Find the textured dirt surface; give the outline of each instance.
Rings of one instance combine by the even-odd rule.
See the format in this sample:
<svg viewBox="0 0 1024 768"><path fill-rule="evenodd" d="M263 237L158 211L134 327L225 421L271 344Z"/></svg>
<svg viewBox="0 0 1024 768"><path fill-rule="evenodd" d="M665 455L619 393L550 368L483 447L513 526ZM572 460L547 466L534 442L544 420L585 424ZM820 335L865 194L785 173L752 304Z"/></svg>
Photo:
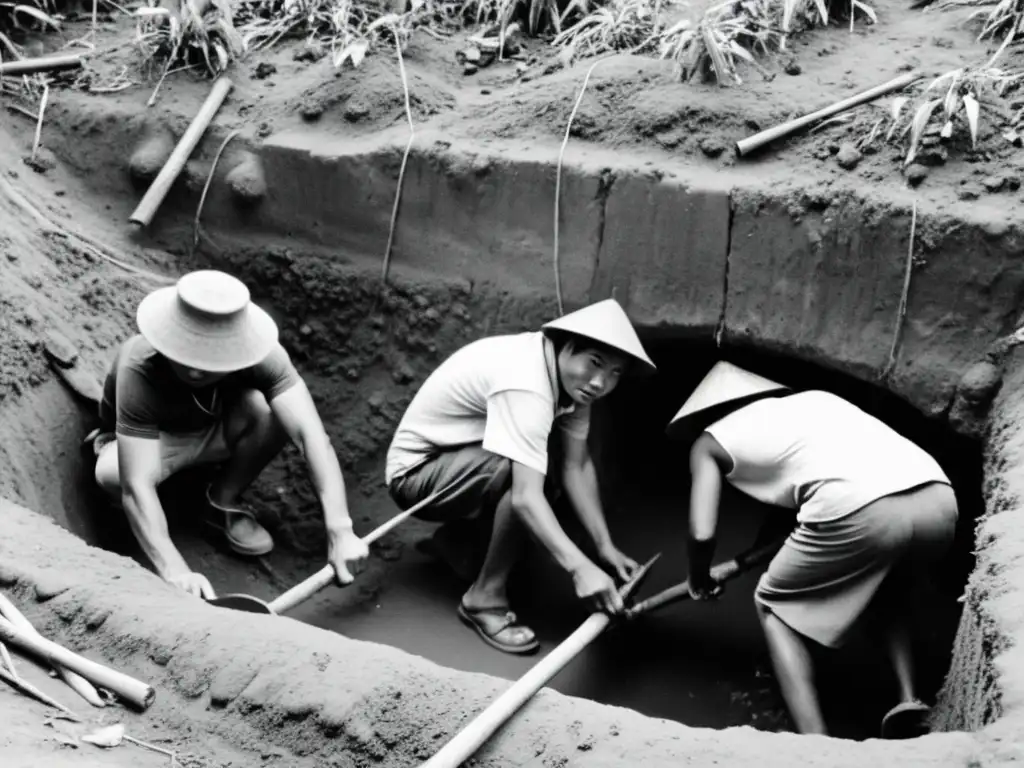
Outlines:
<svg viewBox="0 0 1024 768"><path fill-rule="evenodd" d="M999 716L1018 711L1024 691L1018 671L1022 664L1020 643L1012 639L1020 629L1022 611L1019 591L1024 563L1019 522L1019 507L1022 491L1019 468L1022 457L1022 408L1018 393L1024 384L1024 356L1018 351L1011 354L1004 383L994 402L986 452L986 491L989 513L979 522L977 534L978 564L965 590L965 609L954 653L952 673L947 680L938 716L948 727L974 729L994 720L986 729L1003 760L1021 760L1021 727L1014 716Z"/></svg>
<svg viewBox="0 0 1024 768"><path fill-rule="evenodd" d="M426 758L494 697L505 683L482 675L453 672L385 646L362 643L282 618L242 614L203 606L120 558L88 546L34 512L0 501L7 536L0 543L0 582L45 634L154 684L160 692L147 720L196 728L188 749L201 753L210 735L260 751L268 748L263 739L273 740L279 759L290 765L412 765ZM747 727L724 733L648 719L628 710L612 708L544 691L476 756L481 766L570 765L620 765L640 754L651 765L716 764L861 766L874 762L896 761L909 766L964 766L981 764L987 745L969 734L934 735L919 743L870 741L855 743L791 735L766 735Z"/></svg>
<svg viewBox="0 0 1024 768"><path fill-rule="evenodd" d="M444 43L418 35L406 56L418 137L399 237L400 275L385 292L363 278L367 255L382 251L406 128L399 71L384 49L355 70L334 71L327 60L299 60L290 43L233 71L236 88L164 213L178 222L146 243L171 248L173 256L127 238L122 225L138 197L127 194L129 151L154 128L181 135L210 84L181 72L167 80L155 107L146 109L153 82L116 94L52 93L38 174L21 161L31 146L33 123L16 112L0 114L0 327L5 331L0 352L0 494L75 526L85 519L87 471L76 442L91 424L47 371L39 347L43 329L57 328L79 345L87 365L100 373L116 341L130 331L136 301L156 282L130 274L61 234L44 234L25 205L107 246L135 266L173 275L199 264L222 266L242 275L278 318L330 426L367 526L385 514L377 458L417 383L453 347L483 334L532 326L555 313L549 258L552 167L570 110L589 63L558 72L541 43L530 43L524 73L511 62L464 77L453 58L463 39ZM968 433L981 434L993 387L962 374L991 361L998 386L1005 350L992 343L1016 328L1021 287L1019 212L1021 155L987 119L977 151L959 145L912 191L900 174L896 146L865 153L853 170L837 163L841 142L864 136L889 103L860 109L854 122L793 138L757 160L737 161L731 142L785 118L819 107L917 66L936 75L985 56L959 14L919 13L886 1L877 27L816 31L794 41L792 60L769 62L776 78L727 89L676 82L670 64L624 56L596 67L575 123L569 156L577 166L563 191L566 296L615 295L657 325L710 334L723 319L733 341L761 343L807 359L824 358L870 380L885 366L900 296L912 203L919 203L924 285L916 281L908 315L906 356L894 373L894 390L930 397L915 404L936 415L958 407ZM498 680L455 673L411 657L283 620L273 623L199 610L130 563L89 549L20 508L4 505L0 565L53 635L160 682L162 698L147 720L176 745L200 745L208 765L286 762L290 765L407 765L423 759L500 688ZM481 765L620 765L640 755L659 764L865 765L988 765L1013 755L1018 719L1006 716L977 737L948 734L913 746L765 736L748 729L722 734L644 720L633 713L546 694L481 754ZM353 155L382 153L317 191L336 206L265 237L255 223L210 201L202 251L191 248L191 221L217 143L232 128L243 132L222 159L226 172L254 145L340 147ZM1017 636L1013 546L986 544L988 555L969 599L938 726L975 729L1016 706L1020 664L1002 644ZM323 542L302 465L291 452L268 471L253 495L281 540L315 556ZM994 542L1015 528L1018 494L999 472L1015 447L1016 406L1003 389L998 436L989 443ZM23 707L9 736L31 765L89 754L51 742L51 731ZM272 575L225 566L212 548L197 540L191 550L220 582L265 595L280 590ZM348 227L346 185L358 187L376 228L351 233L344 252L316 227ZM371 564L370 585L409 541L395 536ZM122 50L94 64L99 84L132 59ZM98 44L124 43L130 26L123 19L104 24ZM75 532L96 542L111 533L103 520ZM288 582L305 564L287 557L277 563ZM680 242L695 257L685 275L676 270ZM513 157L506 166L472 159L495 151ZM525 242L535 262L508 259ZM537 161L533 175L522 175L523 156ZM0 691L0 713L16 707ZM269 77L256 77L260 64L276 68ZM267 174L272 190L288 180ZM317 177L296 174L300 188ZM232 752L251 739L253 752Z"/></svg>

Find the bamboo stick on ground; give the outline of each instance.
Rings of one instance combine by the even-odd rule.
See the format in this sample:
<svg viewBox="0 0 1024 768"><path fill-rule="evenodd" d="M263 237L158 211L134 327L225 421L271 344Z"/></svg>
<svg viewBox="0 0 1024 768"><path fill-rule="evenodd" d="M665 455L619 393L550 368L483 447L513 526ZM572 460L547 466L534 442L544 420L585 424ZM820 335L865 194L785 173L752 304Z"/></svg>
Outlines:
<svg viewBox="0 0 1024 768"><path fill-rule="evenodd" d="M608 627L612 619L605 612L597 612L588 617L580 627L534 666L463 729L436 754L424 763L420 768L457 768L470 758L488 739L534 695ZM659 556L655 556L642 567L630 582L620 588L620 595L625 601L635 590Z"/></svg>
<svg viewBox="0 0 1024 768"><path fill-rule="evenodd" d="M105 703L91 683L80 675L62 666L56 665L54 669L66 683L90 704L97 707L104 707ZM4 595L0 593L0 614L17 627L41 637L39 633L31 623L12 602ZM16 673L11 664L11 671Z"/></svg>
<svg viewBox="0 0 1024 768"><path fill-rule="evenodd" d="M906 87L921 77L919 74L907 73L882 84L861 92L824 108L765 130L737 142L735 148L737 155L743 157L779 139L785 138L808 125L856 106L866 103L889 93Z"/></svg>
<svg viewBox="0 0 1024 768"><path fill-rule="evenodd" d="M43 659L55 666L64 666L77 673L95 685L108 689L124 700L140 710L145 710L150 706L155 698L155 691L150 685L79 655L43 637L19 628L6 619L0 618L0 640Z"/></svg>
<svg viewBox="0 0 1024 768"><path fill-rule="evenodd" d="M21 75L78 68L83 65L82 54L75 53L10 61L0 63L0 76L8 76Z"/></svg>
<svg viewBox="0 0 1024 768"><path fill-rule="evenodd" d="M128 221L143 227L148 226L206 130L233 86L232 81L225 76L221 76L215 82L209 95L162 169L154 180Z"/></svg>

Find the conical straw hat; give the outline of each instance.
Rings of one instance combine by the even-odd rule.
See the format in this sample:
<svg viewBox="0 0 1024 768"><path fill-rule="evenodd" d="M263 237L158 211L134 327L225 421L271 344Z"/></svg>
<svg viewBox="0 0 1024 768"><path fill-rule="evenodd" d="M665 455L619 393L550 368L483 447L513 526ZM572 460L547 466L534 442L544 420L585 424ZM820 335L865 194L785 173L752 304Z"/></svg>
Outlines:
<svg viewBox="0 0 1024 768"><path fill-rule="evenodd" d="M251 367L265 358L277 343L278 329L272 318L263 310L251 302L249 290L240 280L223 272L212 270L200 270L185 275L179 279L176 285L156 290L143 299L137 311L137 321L140 332L160 354L181 365L210 373L227 373Z"/></svg>
<svg viewBox="0 0 1024 768"><path fill-rule="evenodd" d="M671 421L668 428L670 433L677 432L694 416L715 407L735 401L744 400L771 392L789 390L786 386L746 370L726 361L719 361L711 369L692 393Z"/></svg>
<svg viewBox="0 0 1024 768"><path fill-rule="evenodd" d="M609 298L582 308L545 324L542 328L546 331L552 330L569 333L599 342L622 352L641 364L639 369L644 373L652 374L656 372L656 367L646 353L633 327L621 305L615 299Z"/></svg>

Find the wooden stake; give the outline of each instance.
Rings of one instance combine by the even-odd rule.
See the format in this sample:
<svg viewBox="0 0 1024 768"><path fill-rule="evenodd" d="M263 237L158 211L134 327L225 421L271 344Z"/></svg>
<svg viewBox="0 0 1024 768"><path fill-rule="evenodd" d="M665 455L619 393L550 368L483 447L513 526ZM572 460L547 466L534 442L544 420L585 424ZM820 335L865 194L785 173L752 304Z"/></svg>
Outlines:
<svg viewBox="0 0 1024 768"><path fill-rule="evenodd" d="M581 626L533 667L472 721L435 755L422 764L421 768L458 768L466 761L522 706L604 631L610 625L611 617L603 612L597 612L588 617ZM657 556L646 563L628 584L619 589L623 599L628 598L637 587L657 558Z"/></svg>
<svg viewBox="0 0 1024 768"><path fill-rule="evenodd" d="M225 76L221 76L215 82L209 95L162 169L151 185L128 221L143 227L148 226L175 181L234 84Z"/></svg>
<svg viewBox="0 0 1024 768"><path fill-rule="evenodd" d="M6 619L0 618L0 641L6 642L24 651L35 655L55 667L63 666L79 674L95 685L108 689L140 710L146 710L155 700L155 691L151 686L127 675L81 656L33 632L27 632Z"/></svg>
<svg viewBox="0 0 1024 768"><path fill-rule="evenodd" d="M81 67L83 63L81 54L64 54L54 56L25 59L0 63L0 76L32 74L38 72L71 69Z"/></svg>
<svg viewBox="0 0 1024 768"><path fill-rule="evenodd" d="M48 85L44 84L44 88L39 107L37 122L31 156L31 161L35 161L41 142L41 135L44 121L45 111L47 105L49 93Z"/></svg>
<svg viewBox="0 0 1024 768"><path fill-rule="evenodd" d="M810 114L794 119L736 142L735 148L738 156L743 157L779 139L784 138L813 123L897 90L904 88L920 78L920 74L908 73L843 100Z"/></svg>

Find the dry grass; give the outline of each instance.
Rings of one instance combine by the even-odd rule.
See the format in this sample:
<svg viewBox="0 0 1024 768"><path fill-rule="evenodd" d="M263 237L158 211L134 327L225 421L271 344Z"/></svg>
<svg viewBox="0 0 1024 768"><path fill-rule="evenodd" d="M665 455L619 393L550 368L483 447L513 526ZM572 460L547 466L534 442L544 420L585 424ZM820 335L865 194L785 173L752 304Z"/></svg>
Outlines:
<svg viewBox="0 0 1024 768"><path fill-rule="evenodd" d="M1016 129L1024 116L1024 108L1009 118L999 103L1005 94L1024 80L1024 72L1012 72L992 66L991 60L987 65L958 68L935 78L914 97L899 96L892 100L885 115L872 120L869 128L857 143L861 149L879 140L886 142L900 141L906 149L903 163L905 168L918 160L927 145L943 152L954 146L968 145L972 151L978 148L979 137L1000 131L1007 141L1019 142Z"/></svg>
<svg viewBox="0 0 1024 768"><path fill-rule="evenodd" d="M652 2L648 0L614 0L606 6L598 8L558 34L552 44L562 50L567 61L592 57L612 52L625 51L639 52L654 42L668 6L672 4L671 0Z"/></svg>
<svg viewBox="0 0 1024 768"><path fill-rule="evenodd" d="M719 84L742 83L741 68L745 65L767 75L757 58L785 49L788 35L806 27L827 25L844 12L848 15L851 25L858 14L874 23L878 19L873 9L861 0L727 0L707 8L698 20L680 15L680 5L672 0L613 0L610 4L589 13L557 36L553 43L563 49L567 59L581 58L619 51L642 52L649 46L662 58L676 62L682 78L688 80L699 74L706 78L713 77Z"/></svg>
<svg viewBox="0 0 1024 768"><path fill-rule="evenodd" d="M145 62L163 61L165 74L172 66L203 67L212 77L220 74L246 53L246 43L236 28L229 0L181 0L176 11L160 6L157 0L148 0L148 4L135 12L137 23L135 42L143 56Z"/></svg>
<svg viewBox="0 0 1024 768"><path fill-rule="evenodd" d="M15 42L29 34L61 29L56 7L48 0L27 0L23 2L15 2L8 0L0 0L0 61L22 58L24 54L23 49Z"/></svg>
<svg viewBox="0 0 1024 768"><path fill-rule="evenodd" d="M976 6L980 9L971 14L970 20L985 19L978 39L1003 39L1003 47L1015 40L1024 32L1024 0L1000 0L996 3L989 0L944 0L935 5L936 9L945 10L970 6Z"/></svg>

